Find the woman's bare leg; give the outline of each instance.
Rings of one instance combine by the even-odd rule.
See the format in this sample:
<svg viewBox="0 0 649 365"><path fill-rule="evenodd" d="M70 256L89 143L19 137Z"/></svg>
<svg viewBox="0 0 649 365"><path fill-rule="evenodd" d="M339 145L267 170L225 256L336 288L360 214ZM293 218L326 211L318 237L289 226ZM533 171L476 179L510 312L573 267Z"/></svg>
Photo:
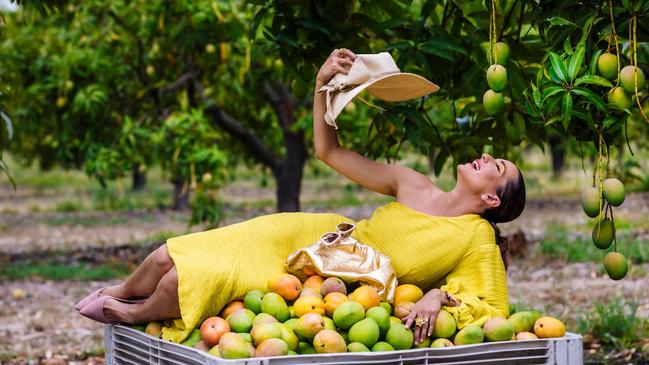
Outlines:
<svg viewBox="0 0 649 365"><path fill-rule="evenodd" d="M148 297L152 295L156 289L162 277L174 267L174 263L169 254L167 249L167 245L164 244L147 256L143 261L127 279L123 283L104 289L101 293L124 299Z"/></svg>
<svg viewBox="0 0 649 365"><path fill-rule="evenodd" d="M176 318L180 318L180 313L178 293L178 278L175 266L165 274L159 282L154 292L144 303L134 304L123 303L116 300L110 299L105 302L104 309L104 314L107 319L130 324L141 324L153 321L159 321Z"/></svg>

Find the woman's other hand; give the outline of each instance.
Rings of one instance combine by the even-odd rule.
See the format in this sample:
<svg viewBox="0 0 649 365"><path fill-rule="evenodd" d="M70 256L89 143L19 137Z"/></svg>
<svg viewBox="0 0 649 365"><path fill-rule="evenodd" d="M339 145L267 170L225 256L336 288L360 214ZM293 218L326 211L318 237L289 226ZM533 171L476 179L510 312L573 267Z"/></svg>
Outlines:
<svg viewBox="0 0 649 365"><path fill-rule="evenodd" d="M332 77L337 73L342 73L347 74L357 56L354 52L344 48L333 50L330 55L321 67L316 77L316 82L321 85L327 84Z"/></svg>
<svg viewBox="0 0 649 365"><path fill-rule="evenodd" d="M432 289L421 299L415 304L410 314L404 318L406 327L410 328L414 322L415 326L413 331L414 335L414 344L418 345L427 337L431 336L433 331L436 318L442 306L457 306L461 303L446 293L438 289Z"/></svg>

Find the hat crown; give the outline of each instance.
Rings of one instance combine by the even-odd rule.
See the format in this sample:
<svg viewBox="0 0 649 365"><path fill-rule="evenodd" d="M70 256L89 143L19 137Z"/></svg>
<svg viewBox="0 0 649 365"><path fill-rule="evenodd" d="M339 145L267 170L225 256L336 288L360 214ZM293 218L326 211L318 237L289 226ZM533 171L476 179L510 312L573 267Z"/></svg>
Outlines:
<svg viewBox="0 0 649 365"><path fill-rule="evenodd" d="M326 92L326 109L324 117L326 123L337 128L335 120L347 103L366 88L374 97L387 101L396 102L414 99L437 91L439 87L423 77L412 73L402 73L397 66L392 57L387 51L376 54L358 54L348 73L336 73L328 83L320 88L317 92Z"/></svg>
<svg viewBox="0 0 649 365"><path fill-rule="evenodd" d="M401 72L391 56L388 52L383 52L376 54L359 54L353 63L348 74L336 73L328 84L342 90L370 81L389 74L396 74Z"/></svg>

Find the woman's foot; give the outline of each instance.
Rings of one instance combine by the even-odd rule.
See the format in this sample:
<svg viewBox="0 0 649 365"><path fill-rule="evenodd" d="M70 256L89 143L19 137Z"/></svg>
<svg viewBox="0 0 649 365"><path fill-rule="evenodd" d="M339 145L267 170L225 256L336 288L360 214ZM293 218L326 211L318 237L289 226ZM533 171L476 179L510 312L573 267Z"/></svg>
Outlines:
<svg viewBox="0 0 649 365"><path fill-rule="evenodd" d="M133 323L132 317L132 313L131 308L135 305L121 302L113 298L110 298L105 301L103 308L103 312L104 318L108 321L115 323L125 323L129 324Z"/></svg>
<svg viewBox="0 0 649 365"><path fill-rule="evenodd" d="M133 306L140 304L135 304L123 303L118 299L108 296L102 296L88 304L80 310L80 314L86 317L99 322L113 324L122 323L133 324Z"/></svg>
<svg viewBox="0 0 649 365"><path fill-rule="evenodd" d="M122 302L129 303L127 302L137 303L148 298L148 296L144 297L145 296L134 296L124 290L124 285L119 283L118 285L110 286L103 289L100 294L110 296L116 298L126 300Z"/></svg>
<svg viewBox="0 0 649 365"><path fill-rule="evenodd" d="M115 285L107 287L102 290L100 295L106 295L111 296L117 298L129 299L126 293L123 292L121 283L117 285Z"/></svg>
<svg viewBox="0 0 649 365"><path fill-rule="evenodd" d="M148 298L132 299L125 299L129 296L122 294L121 285L115 285L108 287L102 288L92 293L83 299L75 305L75 309L79 311L86 306L102 297L112 297L118 301L131 304L143 303Z"/></svg>
<svg viewBox="0 0 649 365"><path fill-rule="evenodd" d="M76 304L74 308L78 311L79 311L84 307L100 297L105 289L106 288L101 288L88 295Z"/></svg>

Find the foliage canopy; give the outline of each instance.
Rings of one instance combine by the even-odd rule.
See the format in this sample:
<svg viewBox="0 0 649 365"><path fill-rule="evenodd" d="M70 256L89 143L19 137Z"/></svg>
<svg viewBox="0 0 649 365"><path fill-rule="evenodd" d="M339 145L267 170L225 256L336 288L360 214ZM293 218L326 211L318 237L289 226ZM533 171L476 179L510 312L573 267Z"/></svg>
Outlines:
<svg viewBox="0 0 649 365"><path fill-rule="evenodd" d="M637 39L646 40L649 33L649 4L639 0L616 2L612 10L615 26L611 25L609 1L588 2L564 1L502 0L496 3L495 41L507 42L512 53L505 65L509 81L503 93L506 105L495 117L486 113L481 99L486 90L492 2L479 0L279 1L117 1L91 0L79 5L62 1L19 1L26 9L4 16L4 25L0 27L0 85L0 104L14 120L18 142L10 148L24 162L38 160L44 169L55 164L82 169L102 182L161 163L180 196L192 189L199 191L196 220L216 220L219 214L199 207L216 203L216 190L229 180L228 167L241 162L266 166L277 180L279 210L299 210L299 184L311 137L310 92L318 68L333 48L346 47L358 53L391 52L401 70L422 74L442 87L439 93L408 103L388 104L372 99L385 113L357 102L341 116L341 142L373 158L397 159L404 144L433 157L436 175L451 161L454 166L490 149L495 155L516 159L518 148L533 145L543 148L549 136L569 136L596 149L601 132L607 145L623 146L626 135L642 137L646 127L635 104L621 111L607 102L607 93L616 83L598 75L597 60L602 51L616 53L616 40L622 65L629 65L633 56L629 32L635 17ZM649 44L638 42L637 63L646 70ZM648 98L646 87L639 92L641 105Z"/></svg>

